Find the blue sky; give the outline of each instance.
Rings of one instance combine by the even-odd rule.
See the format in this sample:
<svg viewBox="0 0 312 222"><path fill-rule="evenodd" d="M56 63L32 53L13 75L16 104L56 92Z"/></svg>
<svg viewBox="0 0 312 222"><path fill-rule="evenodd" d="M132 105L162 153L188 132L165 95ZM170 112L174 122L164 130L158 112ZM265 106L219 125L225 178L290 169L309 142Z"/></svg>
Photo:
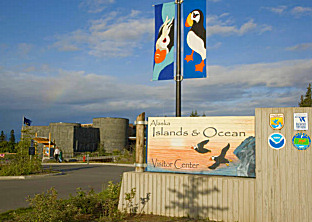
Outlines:
<svg viewBox="0 0 312 222"><path fill-rule="evenodd" d="M147 116L175 116L175 81L151 82L152 77L154 30L154 9L152 5L167 2L151 0L140 1L108 0L58 0L52 1L22 0L20 1L0 1L0 129L8 133L12 129L20 131L23 115L31 119L34 125L47 125L51 122L70 122L91 123L94 117L120 117L129 118L131 123L143 110ZM294 1L287 0L267 1L240 1L208 0L207 5L207 46L208 78L182 81L182 115L187 116L194 110L207 115L254 115L255 107L282 107L297 106L301 94L305 93L307 84L312 81L312 2L308 0Z"/></svg>

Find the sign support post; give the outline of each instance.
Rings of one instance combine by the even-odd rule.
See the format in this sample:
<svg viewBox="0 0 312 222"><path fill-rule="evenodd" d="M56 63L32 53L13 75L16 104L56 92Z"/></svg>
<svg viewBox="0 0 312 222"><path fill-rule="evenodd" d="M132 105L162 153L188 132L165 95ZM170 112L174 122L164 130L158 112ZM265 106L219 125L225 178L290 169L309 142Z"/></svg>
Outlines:
<svg viewBox="0 0 312 222"><path fill-rule="evenodd" d="M143 112L137 117L136 122L136 160L135 167L136 165L135 171L138 172L144 172L144 147L145 137L144 132L145 126L144 121L145 123L145 112Z"/></svg>

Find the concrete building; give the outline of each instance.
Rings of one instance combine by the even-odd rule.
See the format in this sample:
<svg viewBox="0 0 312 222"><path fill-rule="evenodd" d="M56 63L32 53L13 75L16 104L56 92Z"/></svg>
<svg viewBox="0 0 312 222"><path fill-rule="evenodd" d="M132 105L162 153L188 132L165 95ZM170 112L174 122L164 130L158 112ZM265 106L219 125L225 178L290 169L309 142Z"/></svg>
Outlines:
<svg viewBox="0 0 312 222"><path fill-rule="evenodd" d="M108 117L104 118L93 118L93 124L67 123L50 123L49 126L24 126L22 130L22 135L25 130L33 135L37 134L37 137L43 137L50 138L62 151L65 158L73 157L76 152L96 151L99 147L103 148L106 152L110 152L114 150L121 150L128 147L128 136L129 120L124 118L111 118Z"/></svg>

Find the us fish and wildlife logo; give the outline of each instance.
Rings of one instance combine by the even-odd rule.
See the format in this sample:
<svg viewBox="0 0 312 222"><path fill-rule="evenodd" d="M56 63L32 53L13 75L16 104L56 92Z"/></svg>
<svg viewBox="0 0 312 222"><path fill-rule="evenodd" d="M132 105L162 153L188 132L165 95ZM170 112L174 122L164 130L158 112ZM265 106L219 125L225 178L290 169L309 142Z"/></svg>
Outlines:
<svg viewBox="0 0 312 222"><path fill-rule="evenodd" d="M284 124L284 114L270 114L270 127L275 130L279 130L283 128Z"/></svg>

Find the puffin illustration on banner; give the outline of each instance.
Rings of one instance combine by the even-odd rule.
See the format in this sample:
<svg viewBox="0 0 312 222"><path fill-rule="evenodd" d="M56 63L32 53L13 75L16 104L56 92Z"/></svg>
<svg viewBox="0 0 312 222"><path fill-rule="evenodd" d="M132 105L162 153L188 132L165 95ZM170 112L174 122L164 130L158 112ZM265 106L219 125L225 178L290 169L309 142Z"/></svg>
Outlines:
<svg viewBox="0 0 312 222"><path fill-rule="evenodd" d="M175 10L175 6L174 2L170 3L166 3L155 6L155 40L154 57L153 80L168 80L174 78L174 26Z"/></svg>
<svg viewBox="0 0 312 222"><path fill-rule="evenodd" d="M199 64L195 65L195 71L198 71L203 72L203 69L205 65L204 61L206 58L206 31L203 25L203 20L204 16L202 12L203 11L196 9L198 10L193 10L188 16L186 20L185 25L187 27L191 27L187 35L187 45L192 49L192 53L190 55L186 55L185 58L186 62L193 61L193 57L194 51L200 55L201 57L201 61Z"/></svg>
<svg viewBox="0 0 312 222"><path fill-rule="evenodd" d="M206 21L205 17L206 11L206 5L205 1L186 1L184 3L184 15L187 16L185 20L184 49L185 49L184 66L184 78L206 78L206 67L205 69L206 55Z"/></svg>

